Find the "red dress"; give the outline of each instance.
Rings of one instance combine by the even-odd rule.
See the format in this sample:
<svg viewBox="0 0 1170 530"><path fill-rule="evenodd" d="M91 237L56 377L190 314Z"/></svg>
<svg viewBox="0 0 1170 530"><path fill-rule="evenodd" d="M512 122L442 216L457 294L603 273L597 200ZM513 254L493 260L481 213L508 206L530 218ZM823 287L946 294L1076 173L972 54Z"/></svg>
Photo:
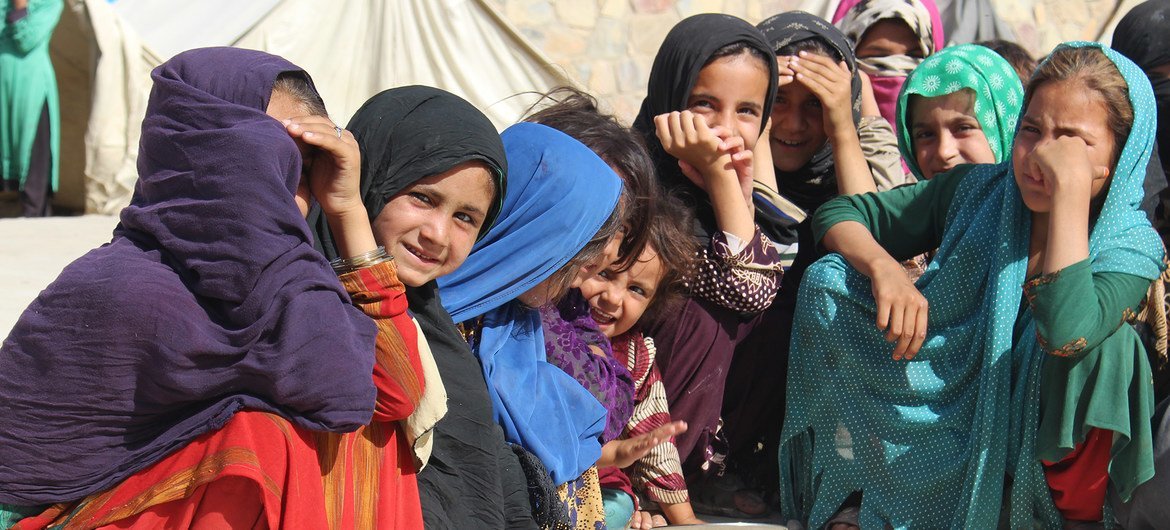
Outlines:
<svg viewBox="0 0 1170 530"><path fill-rule="evenodd" d="M379 391L372 422L352 433L324 433L297 427L278 415L253 411L240 411L219 430L202 435L183 448L128 478L117 486L74 503L56 505L15 525L15 529L64 528L271 528L423 528L413 456L397 421L410 416L422 395L423 383L416 328L408 314L404 288L397 278L393 261L342 275L341 280L355 302L378 326L373 380Z"/></svg>

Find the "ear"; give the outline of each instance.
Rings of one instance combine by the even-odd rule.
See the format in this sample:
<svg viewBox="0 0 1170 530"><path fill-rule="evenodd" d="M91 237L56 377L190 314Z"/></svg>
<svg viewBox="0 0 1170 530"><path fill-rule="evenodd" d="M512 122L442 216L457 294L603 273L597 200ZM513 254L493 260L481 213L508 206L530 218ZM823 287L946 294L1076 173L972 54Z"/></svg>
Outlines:
<svg viewBox="0 0 1170 530"><path fill-rule="evenodd" d="M1110 168L1105 166L1098 166L1096 169L1094 179L1097 180L1101 180L1106 179L1110 176L1111 172Z"/></svg>

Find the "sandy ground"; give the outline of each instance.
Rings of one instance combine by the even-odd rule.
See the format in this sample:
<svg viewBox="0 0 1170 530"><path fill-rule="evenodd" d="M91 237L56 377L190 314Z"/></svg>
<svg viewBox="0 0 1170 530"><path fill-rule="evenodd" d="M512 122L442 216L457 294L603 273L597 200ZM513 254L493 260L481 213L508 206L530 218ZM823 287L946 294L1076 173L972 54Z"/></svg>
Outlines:
<svg viewBox="0 0 1170 530"><path fill-rule="evenodd" d="M117 216L86 216L33 219L13 218L0 220L0 260L0 323L0 336L6 336L29 303L56 277L65 266L88 251L110 240L112 230L117 223Z"/></svg>

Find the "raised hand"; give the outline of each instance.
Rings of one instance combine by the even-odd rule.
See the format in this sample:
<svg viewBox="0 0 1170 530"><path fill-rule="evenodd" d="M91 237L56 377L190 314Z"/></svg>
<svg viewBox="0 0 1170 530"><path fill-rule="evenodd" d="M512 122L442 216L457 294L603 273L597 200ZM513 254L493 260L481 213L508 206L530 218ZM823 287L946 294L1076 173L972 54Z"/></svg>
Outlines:
<svg viewBox="0 0 1170 530"><path fill-rule="evenodd" d="M310 147L303 161L312 194L326 215L335 215L350 211L364 210L360 194L360 150L352 134L336 127L329 118L321 116L305 116L283 120L287 133Z"/></svg>
<svg viewBox="0 0 1170 530"><path fill-rule="evenodd" d="M818 54L802 51L797 56L789 57L787 71L793 72L795 81L804 84L821 102L824 115L825 131L831 137L838 132L855 130L852 112L852 95L851 91L852 75L845 62L834 63L830 58Z"/></svg>

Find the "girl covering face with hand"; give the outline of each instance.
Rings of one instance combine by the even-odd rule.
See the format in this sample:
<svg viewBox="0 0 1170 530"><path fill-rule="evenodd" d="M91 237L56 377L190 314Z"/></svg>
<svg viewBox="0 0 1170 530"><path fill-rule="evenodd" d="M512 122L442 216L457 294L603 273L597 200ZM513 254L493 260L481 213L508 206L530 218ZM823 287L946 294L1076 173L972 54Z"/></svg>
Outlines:
<svg viewBox="0 0 1170 530"><path fill-rule="evenodd" d="M1161 242L1138 206L1153 138L1152 90L1135 66L1122 56L1093 42L1058 46L1030 81L1010 162L960 167L921 183L883 193L834 199L817 213L813 228L831 253L810 267L802 286L790 361L788 405L782 438L786 514L819 527L854 491L862 491L859 526L993 527L1005 508L1010 526L1059 527L1066 520L1100 522L1106 484L1112 483L1123 500L1152 475L1150 368L1136 332L1125 322L1163 267ZM933 248L939 250L922 278L912 285L897 261Z"/></svg>
<svg viewBox="0 0 1170 530"><path fill-rule="evenodd" d="M709 378L701 374L725 374L737 344L752 327L754 314L768 308L775 296L781 275L779 252L754 222L751 200L753 183L751 167L752 149L768 148L759 142L764 118L770 113L778 75L774 55L759 31L742 20L728 15L705 14L686 18L670 31L655 57L645 99L633 126L646 140L656 164L662 187L682 197L695 212L696 221L693 232L703 254L692 282L693 294L674 316L655 325L651 333L671 362L663 367L664 383L672 409L692 427L677 440L688 473L700 473L711 453L707 449L716 433L725 383L724 377ZM755 514L767 509L758 497L737 503ZM705 383L692 389L691 384L701 379Z"/></svg>

